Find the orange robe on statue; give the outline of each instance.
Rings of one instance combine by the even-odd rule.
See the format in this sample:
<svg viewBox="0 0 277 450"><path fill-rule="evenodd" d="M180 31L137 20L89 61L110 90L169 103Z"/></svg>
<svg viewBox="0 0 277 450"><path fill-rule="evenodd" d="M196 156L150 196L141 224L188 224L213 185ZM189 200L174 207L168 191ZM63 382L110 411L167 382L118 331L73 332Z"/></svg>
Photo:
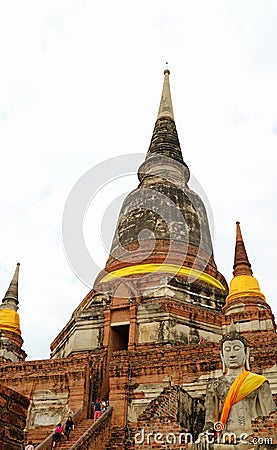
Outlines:
<svg viewBox="0 0 277 450"><path fill-rule="evenodd" d="M226 397L224 401L222 410L220 418L220 422L225 426L227 422L231 408L235 403L237 403L243 399L253 391L261 386L267 380L264 376L252 373L248 371L244 370L241 374L237 376L230 388ZM221 432L217 432L217 436L218 434Z"/></svg>

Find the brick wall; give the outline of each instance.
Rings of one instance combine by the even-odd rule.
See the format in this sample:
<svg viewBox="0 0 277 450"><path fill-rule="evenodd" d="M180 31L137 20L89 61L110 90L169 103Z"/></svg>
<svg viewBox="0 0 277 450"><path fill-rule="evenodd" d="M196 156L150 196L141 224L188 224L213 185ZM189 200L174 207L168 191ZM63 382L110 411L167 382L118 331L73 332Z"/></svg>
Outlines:
<svg viewBox="0 0 277 450"><path fill-rule="evenodd" d="M108 444L105 450L123 450L128 449L133 450L132 441L128 436L132 437L131 436L130 433L130 429L127 428L129 427L122 427L114 426L116 427L112 427L112 431L110 439Z"/></svg>
<svg viewBox="0 0 277 450"><path fill-rule="evenodd" d="M11 361L23 361L26 359L27 355L22 348L23 340L21 336L11 331L7 330L0 330L0 362Z"/></svg>
<svg viewBox="0 0 277 450"><path fill-rule="evenodd" d="M272 441L267 443L269 444L271 443L277 446L277 411L275 411L275 412L266 417L258 418L252 421L252 427L254 431L253 436L254 438L258 439L258 443L262 444L261 443L261 441L267 439L272 439ZM266 444L266 441L263 442Z"/></svg>
<svg viewBox="0 0 277 450"><path fill-rule="evenodd" d="M171 387L164 389L160 396L153 400L139 417L136 423L132 423L131 434L133 440L132 449L145 450L151 448L168 449L170 444L170 449L183 449L181 437L183 432L181 425L177 421L179 410L179 397L180 389L177 387Z"/></svg>
<svg viewBox="0 0 277 450"><path fill-rule="evenodd" d="M161 381L166 376L170 377L175 385L180 385L185 382L194 382L202 375L208 374L212 371L222 368L220 357L220 347L218 343L206 342L203 341L197 344L167 344L163 345L157 344L143 344L137 345L134 352L121 351L113 353L110 365L110 378L117 378L126 375L128 363L132 369L132 382L141 383L152 383ZM251 364L251 371L259 373L267 368L272 367L276 364L277 355L276 336L258 336L254 333L249 336Z"/></svg>
<svg viewBox="0 0 277 450"><path fill-rule="evenodd" d="M115 408L114 417L114 425L124 426L126 422L126 405L127 399L140 398L144 397L143 388L138 392L138 386L160 384L165 386L166 380L171 381L173 385L181 385L184 383L193 383L198 381L200 376L209 376L211 371L220 370L222 366L220 359L220 349L217 343L202 342L198 344L182 345L184 344L166 345L153 344L151 345L137 345L134 352L122 351L113 353L109 366L110 386L110 404ZM277 352L275 341L275 337L268 336L261 343L258 337L250 343L251 371L261 374L263 370L276 364Z"/></svg>
<svg viewBox="0 0 277 450"><path fill-rule="evenodd" d="M197 344L168 344L164 345L156 344L149 344L137 345L134 352L123 351L114 352L109 363L110 391L110 404L114 407L113 424L119 430L125 430L127 414L127 402L137 398L144 398L143 388L139 390L139 386L160 384L162 386L171 382L174 386L196 382L201 375L209 376L210 372L221 368L218 343L201 342ZM16 363L6 363L0 365L0 382L31 399L33 398L33 393L42 390L49 390L58 393L68 393L68 406L74 413L80 409L88 410L90 395L99 394L106 370L106 354L103 350L86 354L80 354L67 358ZM260 335L254 334L250 341L251 353L251 368L253 372L261 373L263 369L273 366L276 362L277 353L275 336L265 336L261 343ZM160 420L154 416L152 420ZM44 431L48 435L48 429Z"/></svg>
<svg viewBox="0 0 277 450"><path fill-rule="evenodd" d="M99 351L97 354L88 356L80 354L70 358L32 361L16 363L5 363L0 365L0 383L2 383L31 399L34 392L40 390L52 390L55 392L66 392L70 393L69 400L69 406L72 411L75 412L84 407L86 402L88 402L88 398L89 388L99 392L99 386L101 383L103 368L103 354ZM95 385L89 386L90 383Z"/></svg>
<svg viewBox="0 0 277 450"><path fill-rule="evenodd" d="M168 448L168 443L164 442L167 446L157 446L155 442L156 436L159 433L163 433L165 437L168 433L169 435L168 439L172 438L172 433L178 437L182 431L181 426L177 422L179 398L179 387L169 387L164 389L162 393L147 406L136 422L130 423L125 427L113 427L112 431L112 435L108 446L108 450L137 449L162 448ZM170 448L177 449L181 448L178 440L178 445L170 447ZM136 444L135 436L137 438L138 444Z"/></svg>
<svg viewBox="0 0 277 450"><path fill-rule="evenodd" d="M31 404L26 426L27 430L26 436L34 440L35 443L40 442L48 435L59 420L64 421L68 414L73 414L80 410L83 412L83 417L90 417L90 404L92 397L99 394L103 376L103 354L99 353L90 356L80 354L70 358L22 362L18 363L6 363L0 365L0 383L3 384L25 396L30 400ZM36 400L40 396L42 400ZM53 405L50 403L53 398ZM46 407L42 406L45 402ZM57 415L61 414L60 419ZM51 420L56 422L52 424Z"/></svg>
<svg viewBox="0 0 277 450"><path fill-rule="evenodd" d="M19 443L24 439L24 435L23 431L25 427L28 408L29 404L29 400L25 397L14 391L0 384L0 450L11 450L19 448Z"/></svg>
<svg viewBox="0 0 277 450"><path fill-rule="evenodd" d="M212 370L220 369L221 365L219 347L216 343L204 342L203 343L186 345L180 344L170 344L162 345L158 344L140 345L136 346L135 352L113 352L112 359L110 365L110 378L119 378L126 374L128 363L131 367L132 383L153 383L163 381L166 376L170 377L174 385L180 385L184 382L192 382L197 380L201 375L209 373Z"/></svg>
<svg viewBox="0 0 277 450"><path fill-rule="evenodd" d="M138 422L148 422L154 419L158 419L160 423L176 420L178 412L178 394L179 390L178 387L169 387L164 389L162 393L158 397L152 401L138 418Z"/></svg>

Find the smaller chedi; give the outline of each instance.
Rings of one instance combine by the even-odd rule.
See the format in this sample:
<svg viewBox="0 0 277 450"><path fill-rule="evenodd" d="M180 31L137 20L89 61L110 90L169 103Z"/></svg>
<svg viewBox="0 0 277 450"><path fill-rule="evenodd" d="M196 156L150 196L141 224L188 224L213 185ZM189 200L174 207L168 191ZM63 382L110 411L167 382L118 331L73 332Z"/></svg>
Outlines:
<svg viewBox="0 0 277 450"><path fill-rule="evenodd" d="M17 264L13 277L6 293L0 305L0 362L6 362L8 361L13 362L24 361L27 356L25 352L22 348L23 340L21 336L20 324L20 320L18 312L18 306L19 302L18 297L18 287L19 269L20 263Z"/></svg>
<svg viewBox="0 0 277 450"><path fill-rule="evenodd" d="M267 416L277 408L273 399L269 383L266 377L250 372L249 363L249 349L247 340L235 330L234 325L232 324L230 333L224 336L220 343L221 345L221 355L223 367L223 375L219 378L214 380L208 384L205 406L205 422L204 431L208 437L214 435L215 441L214 447L219 449L228 447L237 449L241 447L245 449L254 448L251 442L251 436L253 431L250 421L260 416ZM209 447L206 442L204 446L205 448ZM250 445L245 445L247 441Z"/></svg>

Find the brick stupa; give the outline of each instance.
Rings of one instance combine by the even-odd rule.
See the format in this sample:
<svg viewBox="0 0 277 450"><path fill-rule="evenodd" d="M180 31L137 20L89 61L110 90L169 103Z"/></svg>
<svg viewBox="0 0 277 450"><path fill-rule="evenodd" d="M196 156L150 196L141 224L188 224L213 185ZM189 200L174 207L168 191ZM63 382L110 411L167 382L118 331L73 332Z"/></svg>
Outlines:
<svg viewBox="0 0 277 450"><path fill-rule="evenodd" d="M39 448L49 448L53 428L59 421L64 422L70 413L73 417L76 425L67 448L74 444L81 449L148 449L150 444L136 445L132 437L141 430L166 433L179 433L187 429L195 438L202 429L204 421L204 401L208 380L221 375L221 366L219 342L234 321L237 328L248 340L251 353L251 369L268 377L273 394L277 395L277 345L276 328L272 312L253 275L238 223L237 230L234 271L234 277L229 290L226 280L218 270L214 258L206 209L200 196L189 188L190 171L183 158L174 119L169 80L170 71L166 68L158 115L145 161L138 169L139 186L127 196L120 211L115 234L106 266L97 276L93 288L74 311L69 321L51 344L51 357L41 361L24 361L26 355L22 351L19 329L9 330L5 321L0 320L1 345L12 348L13 356L3 351L0 372L1 383L27 397L30 401L25 436L36 444L46 439ZM99 396L109 400L111 406L95 424L91 419L91 403ZM277 419L275 414L264 420L265 431L269 434ZM4 305L16 312L17 299L4 300ZM255 430L262 429L261 423L257 420ZM180 449L180 445L173 443L170 448ZM168 448L163 445L154 448Z"/></svg>

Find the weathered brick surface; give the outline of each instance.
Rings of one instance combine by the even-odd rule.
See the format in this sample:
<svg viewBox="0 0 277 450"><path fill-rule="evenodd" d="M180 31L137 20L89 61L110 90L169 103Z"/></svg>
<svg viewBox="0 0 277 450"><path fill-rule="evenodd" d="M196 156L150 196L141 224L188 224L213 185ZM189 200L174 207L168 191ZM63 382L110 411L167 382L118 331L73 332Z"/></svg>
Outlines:
<svg viewBox="0 0 277 450"><path fill-rule="evenodd" d="M24 396L1 384L0 389L0 448L12 450L19 448L19 444L24 438L24 433L23 431L25 427L29 403L29 400Z"/></svg>
<svg viewBox="0 0 277 450"><path fill-rule="evenodd" d="M262 440L266 445L266 443L276 445L277 447L277 411L265 417L258 418L252 421L253 434L253 438L257 440L256 442L262 444Z"/></svg>
<svg viewBox="0 0 277 450"><path fill-rule="evenodd" d="M221 369L220 351L219 344L203 342L199 344L183 345L146 345L136 346L135 352L122 351L113 353L109 366L110 380L110 401L114 408L114 423L122 427L125 423L127 411L127 399L139 398L138 386L158 384L164 383L166 379L174 385L179 385L196 382L202 376L208 376L213 371ZM267 368L275 366L277 356L276 337L264 336L260 338L259 347L257 347L257 336L253 333L253 339L250 343L251 369L253 372L260 373ZM144 396L143 391L141 391L142 398Z"/></svg>
<svg viewBox="0 0 277 450"><path fill-rule="evenodd" d="M78 356L66 359L27 362L11 364L7 363L0 366L0 381L19 391L31 399L34 391L45 388L59 392L70 392L69 399L69 405L73 412L83 408L88 411L90 376L95 380L94 391L98 394L106 372L110 379L110 404L114 407L113 424L121 429L126 426L127 399L139 398L143 393L138 392L137 387L140 385L162 383L168 378L174 386L197 381L201 375L207 375L212 370L220 369L219 344L202 342L198 344L185 345L181 344L173 345L137 345L134 352L126 351L113 352L109 364L109 372L105 371L105 353ZM250 335L251 359L251 370L260 373L263 369L274 365L276 360L276 351L275 338L266 334L258 340L257 333L253 333L253 341ZM38 442L49 433L49 428L42 429L41 427L33 431L36 433L35 442ZM257 339L260 344L257 348Z"/></svg>
<svg viewBox="0 0 277 450"><path fill-rule="evenodd" d="M122 351L113 353L112 359L110 365L110 377L115 379L127 374L129 365L131 368L132 382L140 383L142 380L155 382L161 380L166 375L171 376L172 382L177 385L181 385L184 382L192 382L197 380L201 375L208 374L212 371L217 369L221 369L220 351L220 347L218 343L204 342L198 344L182 345L184 344L166 345L153 344L151 345L137 345L135 352ZM272 367L276 363L277 349L274 345L275 343L275 336L266 338L263 334L260 339L260 347L257 346L257 335L253 333L253 340L250 344L251 370L258 373L268 367ZM252 337L250 334L249 341Z"/></svg>
<svg viewBox="0 0 277 450"><path fill-rule="evenodd" d="M107 446L105 450L114 450L133 449L132 445L133 441L131 435L131 431L129 427L127 426L120 427L118 426L113 426L111 436Z"/></svg>
<svg viewBox="0 0 277 450"><path fill-rule="evenodd" d="M132 441L131 445L132 449L145 449L156 448L165 449L169 448L176 449L181 449L186 447L182 445L182 436L185 432L178 421L178 415L180 407L179 396L180 391L178 387L173 387L171 388L166 388L159 397L152 401L138 419L136 423L131 423L131 433ZM185 438L183 435L183 444Z"/></svg>
<svg viewBox="0 0 277 450"><path fill-rule="evenodd" d="M21 336L16 333L12 332L8 330L0 330L0 350L1 354L0 358L0 362L3 363L7 361L23 361L26 359L27 355L22 348L23 340Z"/></svg>
<svg viewBox="0 0 277 450"><path fill-rule="evenodd" d="M83 407L84 403L87 398L87 393L89 389L90 376L97 375L99 380L103 362L103 354L99 353L89 357L86 355L77 355L71 358L46 360L42 360L18 363L7 363L0 366L0 382L16 390L31 399L34 391L48 389L57 392L70 392L70 408L75 411Z"/></svg>
<svg viewBox="0 0 277 450"><path fill-rule="evenodd" d="M152 401L138 418L138 422L148 422L154 419L158 419L160 423L177 420L178 408L178 387L169 387L164 389L162 393L158 397Z"/></svg>
<svg viewBox="0 0 277 450"><path fill-rule="evenodd" d="M126 260L128 261L128 265L137 264L138 260L144 263L163 263L166 257L166 263L176 263L176 261L183 261L186 255L186 264L189 268L195 263L197 265L193 267L200 269L202 261L207 262L207 272L213 276L217 276L217 271L214 262L206 252L193 245L161 239L155 241L154 248L153 247L153 242L141 242L140 245L136 242L124 246L124 249L120 249L113 253L109 258L105 269L108 271L113 271L126 266ZM149 255L149 248L153 249ZM196 257L199 258L198 261L195 261ZM130 253L126 256L126 251ZM170 248L170 255L168 253Z"/></svg>
<svg viewBox="0 0 277 450"><path fill-rule="evenodd" d="M100 387L103 381L103 366L105 358L103 352L98 352L97 354L87 355L77 355L71 358L63 359L41 360L37 361L14 363L5 363L0 366L0 382L22 394L32 401L34 393L41 391L48 391L57 395L63 394L68 396L67 407L73 414L81 410L84 417L90 417L90 405L91 399L100 393ZM29 416L27 424L27 431L26 436L31 439L36 443L40 442L52 431L53 426L34 426ZM14 413L13 409L17 406L10 403L8 413ZM3 409L3 415L7 416L7 411ZM22 423L17 423L18 426L22 426Z"/></svg>
<svg viewBox="0 0 277 450"><path fill-rule="evenodd" d="M129 423L129 427L114 427L112 433L112 437L109 443L108 449L111 450L125 449L130 448L130 449L169 448L169 443L171 448L176 449L183 448L180 442L184 443L185 437L184 433L191 431L193 433L198 430L193 430L193 411L192 398L190 405L184 405L180 400L180 394L182 390L176 386L164 388L162 393L147 406L136 422ZM160 441L163 440L163 444L156 442L156 440ZM188 426L184 428L184 423ZM179 441L183 435L183 440Z"/></svg>

